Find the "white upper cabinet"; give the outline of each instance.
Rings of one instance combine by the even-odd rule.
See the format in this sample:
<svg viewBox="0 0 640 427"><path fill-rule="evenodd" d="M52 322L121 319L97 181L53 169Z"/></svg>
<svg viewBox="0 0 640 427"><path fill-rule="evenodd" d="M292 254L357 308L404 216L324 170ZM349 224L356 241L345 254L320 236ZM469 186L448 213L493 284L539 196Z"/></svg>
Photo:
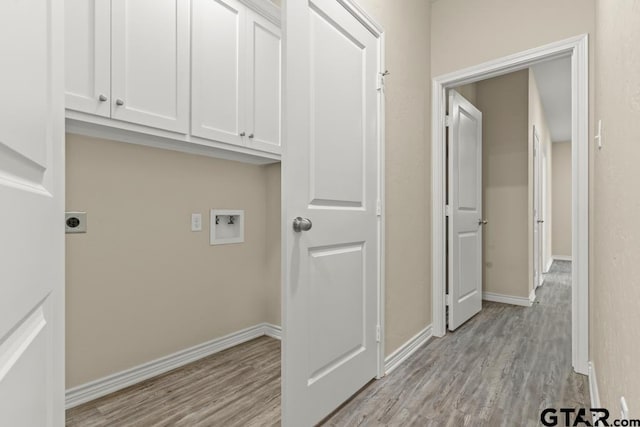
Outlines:
<svg viewBox="0 0 640 427"><path fill-rule="evenodd" d="M192 134L200 137L238 145L242 145L246 135L244 102L246 85L244 81L245 69L245 21L246 7L235 0L193 0L192 9Z"/></svg>
<svg viewBox="0 0 640 427"><path fill-rule="evenodd" d="M185 0L112 0L112 118L182 133L188 133L189 61L189 2Z"/></svg>
<svg viewBox="0 0 640 427"><path fill-rule="evenodd" d="M281 34L280 29L269 21L254 12L249 11L247 22L248 57L247 66L247 104L248 108L247 121L247 135L250 147L262 150L279 152L280 148L281 132L280 126L281 122Z"/></svg>
<svg viewBox="0 0 640 427"><path fill-rule="evenodd" d="M110 16L111 0L65 0L65 69L66 91L65 101L67 108L107 117L110 116L110 81L111 75L110 54Z"/></svg>

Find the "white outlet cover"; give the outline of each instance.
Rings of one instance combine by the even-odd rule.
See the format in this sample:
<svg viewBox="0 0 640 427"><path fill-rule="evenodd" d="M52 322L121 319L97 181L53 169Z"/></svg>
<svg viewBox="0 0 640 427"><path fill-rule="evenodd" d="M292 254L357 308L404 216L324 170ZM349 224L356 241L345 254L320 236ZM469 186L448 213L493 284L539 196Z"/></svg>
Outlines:
<svg viewBox="0 0 640 427"><path fill-rule="evenodd" d="M202 215L199 213L192 213L191 218L191 231L202 231Z"/></svg>

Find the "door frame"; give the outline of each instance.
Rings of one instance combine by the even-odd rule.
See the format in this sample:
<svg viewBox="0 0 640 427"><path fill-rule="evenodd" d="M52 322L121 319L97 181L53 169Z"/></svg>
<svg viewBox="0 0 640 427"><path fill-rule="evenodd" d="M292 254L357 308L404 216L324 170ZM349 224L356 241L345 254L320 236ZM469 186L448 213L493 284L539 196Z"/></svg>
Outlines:
<svg viewBox="0 0 640 427"><path fill-rule="evenodd" d="M377 306L377 325L379 333L379 339L377 343L377 367L376 380L385 376L385 263L386 243L385 224L386 220L385 205L385 167L386 163L385 118L385 33L383 27L378 23L358 4L353 0L335 0L348 11L372 33L378 40L378 53L379 57L377 74L378 78L377 114L378 118L377 141L376 140L378 161L377 167L378 189L377 195L379 203L377 207L378 219L377 227L378 257ZM281 222L281 315L282 331L281 342L283 347L287 345L288 315L286 308L287 289L289 285L287 277L287 244L292 218L287 217L287 203L288 197L286 187L281 179L281 208L282 213ZM283 24L282 31L282 112L281 116L282 128L281 178L289 163L288 143L295 138L290 136L287 128L287 89L286 84L287 66L287 43L286 28ZM282 393L281 414L285 406L289 404L287 396L282 387ZM281 8L282 15L286 16L286 2L298 0L283 0ZM281 353L281 364L285 364L284 349Z"/></svg>
<svg viewBox="0 0 640 427"><path fill-rule="evenodd" d="M445 306L446 266L445 246L446 242L445 223L445 143L446 89L502 75L527 68L539 62L562 57L571 57L572 103L572 301L572 365L575 372L588 375L589 320L589 140L588 33L577 36L507 56L432 78L432 85L432 178L431 200L432 218L432 311L433 315L432 330L435 337L443 337L446 332Z"/></svg>

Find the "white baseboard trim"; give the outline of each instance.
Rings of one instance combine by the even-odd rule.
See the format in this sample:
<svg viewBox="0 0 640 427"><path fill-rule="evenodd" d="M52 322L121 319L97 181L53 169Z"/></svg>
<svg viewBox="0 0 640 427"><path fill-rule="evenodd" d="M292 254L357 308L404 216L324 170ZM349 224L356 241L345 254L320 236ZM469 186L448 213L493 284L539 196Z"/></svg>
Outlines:
<svg viewBox="0 0 640 427"><path fill-rule="evenodd" d="M591 403L591 408L600 408L600 400L597 381L596 373L595 368L593 362L589 362L588 368L589 386L590 395Z"/></svg>
<svg viewBox="0 0 640 427"><path fill-rule="evenodd" d="M266 335L274 338L281 339L281 327L267 323L261 323L251 327L229 334L175 353L99 379L67 390L65 394L65 408L68 409L93 400L177 368L258 337Z"/></svg>
<svg viewBox="0 0 640 427"><path fill-rule="evenodd" d="M552 255L552 262L553 260L562 261L572 261L572 257L570 256L556 255Z"/></svg>
<svg viewBox="0 0 640 427"><path fill-rule="evenodd" d="M432 338L432 326L429 325L402 345L391 354L385 358L384 365L384 370L385 374L389 374L400 365L416 351L420 347Z"/></svg>
<svg viewBox="0 0 640 427"><path fill-rule="evenodd" d="M535 289L532 289L529 296L529 305L533 305L533 304L535 301L536 297L536 293Z"/></svg>
<svg viewBox="0 0 640 427"><path fill-rule="evenodd" d="M548 273L549 272L555 258L551 257L548 262L545 269L544 273Z"/></svg>
<svg viewBox="0 0 640 427"><path fill-rule="evenodd" d="M529 297L518 297L499 294L487 292L483 292L483 300L494 302L510 304L514 305L530 307L533 304Z"/></svg>

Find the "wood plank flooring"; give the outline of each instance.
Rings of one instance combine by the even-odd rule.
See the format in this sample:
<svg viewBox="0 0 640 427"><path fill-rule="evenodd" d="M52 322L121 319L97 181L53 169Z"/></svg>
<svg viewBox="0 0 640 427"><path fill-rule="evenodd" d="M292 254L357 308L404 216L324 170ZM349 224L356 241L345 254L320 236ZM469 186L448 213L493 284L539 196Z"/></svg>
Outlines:
<svg viewBox="0 0 640 427"><path fill-rule="evenodd" d="M589 407L587 377L573 373L571 366L570 312L570 289L566 265L555 264L542 287L538 289L536 304L530 308L485 302L481 313L446 337L432 340L392 373L381 380L372 382L323 423L330 426L538 426L540 411L547 407ZM67 411L67 426L91 427L96 426L267 426L280 424L280 342L274 339L262 337L100 399Z"/></svg>

